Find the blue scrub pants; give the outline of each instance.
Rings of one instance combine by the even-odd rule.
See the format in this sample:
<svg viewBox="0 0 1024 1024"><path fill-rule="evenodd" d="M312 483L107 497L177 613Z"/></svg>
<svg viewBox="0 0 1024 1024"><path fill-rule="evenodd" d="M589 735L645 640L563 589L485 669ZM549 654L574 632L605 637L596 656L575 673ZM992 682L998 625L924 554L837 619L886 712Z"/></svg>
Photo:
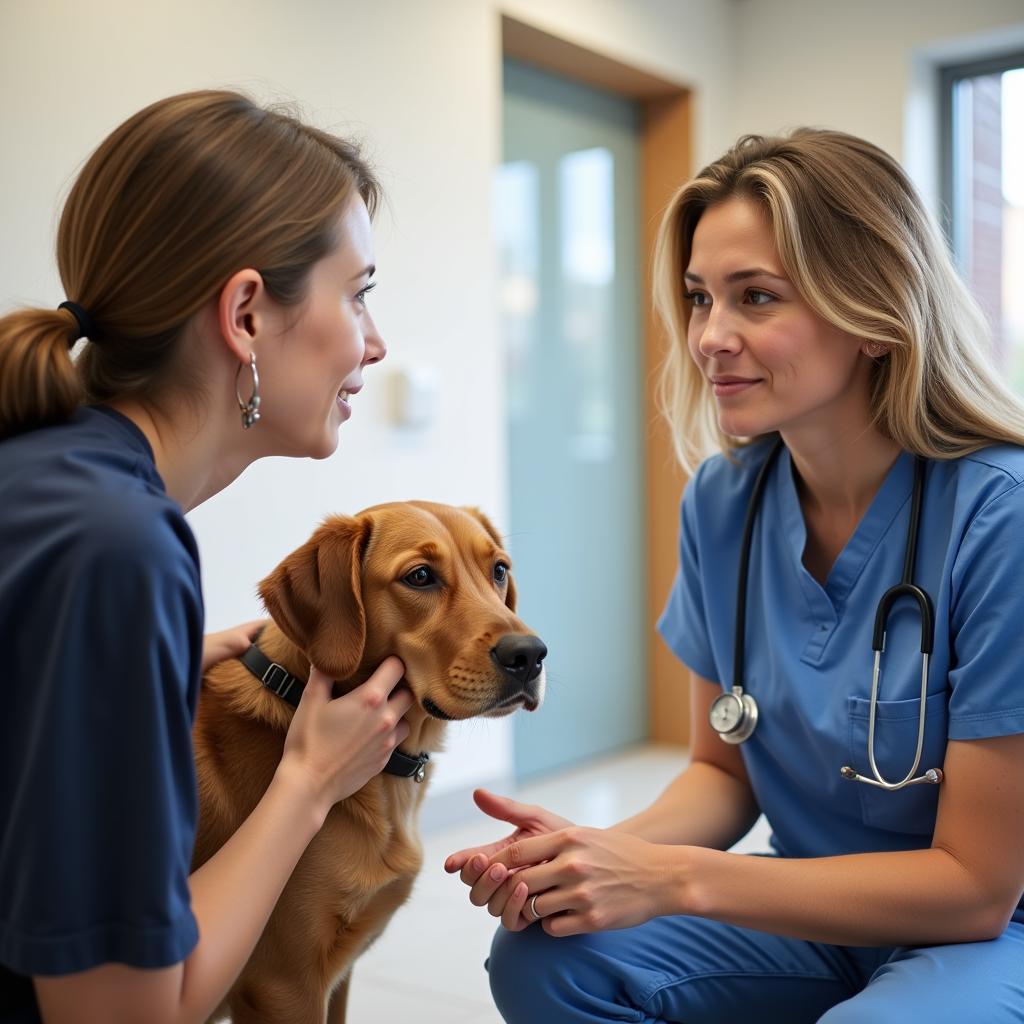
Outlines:
<svg viewBox="0 0 1024 1024"><path fill-rule="evenodd" d="M500 928L494 938L488 965L492 995L507 1024L605 1024L610 1021L694 1024L902 1024L921 1021L930 1024L1004 1024L1024 1022L1024 924L1012 923L999 939L985 942L916 948L870 948L833 946L782 937L692 917L665 917L631 929L552 939L537 925L515 934Z"/></svg>

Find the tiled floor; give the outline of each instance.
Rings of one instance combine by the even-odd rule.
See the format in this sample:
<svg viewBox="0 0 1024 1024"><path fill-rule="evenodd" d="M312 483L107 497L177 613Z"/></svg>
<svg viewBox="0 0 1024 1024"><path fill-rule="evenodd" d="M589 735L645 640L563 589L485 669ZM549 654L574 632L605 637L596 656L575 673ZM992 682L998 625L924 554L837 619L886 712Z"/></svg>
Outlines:
<svg viewBox="0 0 1024 1024"><path fill-rule="evenodd" d="M351 1024L398 1024L414 1020L419 1024L500 1024L501 1019L491 1001L483 964L496 923L485 910L471 906L459 878L445 874L443 863L448 854L465 847L492 841L504 833L499 825L473 809L465 824L424 835L425 864L409 903L395 915L381 940L355 965L347 1015ZM540 804L579 823L594 826L609 825L646 805L685 765L685 752L678 748L645 746L529 786L514 795L523 801ZM767 832L763 819L736 850L767 850Z"/></svg>

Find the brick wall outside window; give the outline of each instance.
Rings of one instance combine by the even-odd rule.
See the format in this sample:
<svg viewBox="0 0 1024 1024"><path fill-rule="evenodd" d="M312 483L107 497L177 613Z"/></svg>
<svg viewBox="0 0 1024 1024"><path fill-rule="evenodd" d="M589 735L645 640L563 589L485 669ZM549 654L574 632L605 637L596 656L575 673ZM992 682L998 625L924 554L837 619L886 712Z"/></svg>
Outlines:
<svg viewBox="0 0 1024 1024"><path fill-rule="evenodd" d="M970 133L972 148L970 156L971 202L970 250L967 261L969 286L986 315L992 330L997 360L1004 363L1008 355L1005 349L1002 308L1003 264L1002 117L1002 74L996 74L970 79L971 99L969 107L972 124Z"/></svg>
<svg viewBox="0 0 1024 1024"><path fill-rule="evenodd" d="M946 206L951 216L949 226L961 274L988 320L994 345L994 358L1012 387L1024 398L1024 55L1013 59L982 61L980 66L945 69L947 129Z"/></svg>

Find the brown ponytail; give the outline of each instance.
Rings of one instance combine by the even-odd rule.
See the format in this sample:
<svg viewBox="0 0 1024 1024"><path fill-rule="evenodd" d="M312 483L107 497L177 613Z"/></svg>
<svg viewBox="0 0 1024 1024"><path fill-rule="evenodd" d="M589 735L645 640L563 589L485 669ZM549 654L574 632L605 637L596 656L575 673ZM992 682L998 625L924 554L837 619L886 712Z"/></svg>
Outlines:
<svg viewBox="0 0 1024 1024"><path fill-rule="evenodd" d="M79 332L73 316L68 311L26 309L0 318L0 439L25 430L67 418L83 400L84 390L69 351Z"/></svg>
<svg viewBox="0 0 1024 1024"><path fill-rule="evenodd" d="M336 224L354 189L362 196L372 216L379 201L380 187L354 144L307 125L284 107L263 108L241 94L228 91L202 91L175 96L150 105L119 126L89 158L68 197L58 229L57 259L66 297L86 308L95 326L76 360L69 353L79 329L70 310L21 310L0 318L0 438L67 418L79 404L130 396L154 402L188 380L188 368L181 364L183 328L239 268L259 269L270 297L285 306L304 300L312 267L338 244Z"/></svg>

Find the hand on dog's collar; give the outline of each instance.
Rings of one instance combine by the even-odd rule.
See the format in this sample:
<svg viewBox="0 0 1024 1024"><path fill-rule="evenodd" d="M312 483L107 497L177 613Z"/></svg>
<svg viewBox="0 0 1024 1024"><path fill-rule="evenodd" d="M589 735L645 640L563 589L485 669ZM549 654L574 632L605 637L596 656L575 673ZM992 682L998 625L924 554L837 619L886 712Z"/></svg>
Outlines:
<svg viewBox="0 0 1024 1024"><path fill-rule="evenodd" d="M254 643L238 660L259 680L262 685L295 708L297 708L306 684L303 680L291 674L281 665L272 661ZM400 777L412 778L417 784L425 780L429 752L422 752L417 755L409 755L395 748L383 770L384 773Z"/></svg>

